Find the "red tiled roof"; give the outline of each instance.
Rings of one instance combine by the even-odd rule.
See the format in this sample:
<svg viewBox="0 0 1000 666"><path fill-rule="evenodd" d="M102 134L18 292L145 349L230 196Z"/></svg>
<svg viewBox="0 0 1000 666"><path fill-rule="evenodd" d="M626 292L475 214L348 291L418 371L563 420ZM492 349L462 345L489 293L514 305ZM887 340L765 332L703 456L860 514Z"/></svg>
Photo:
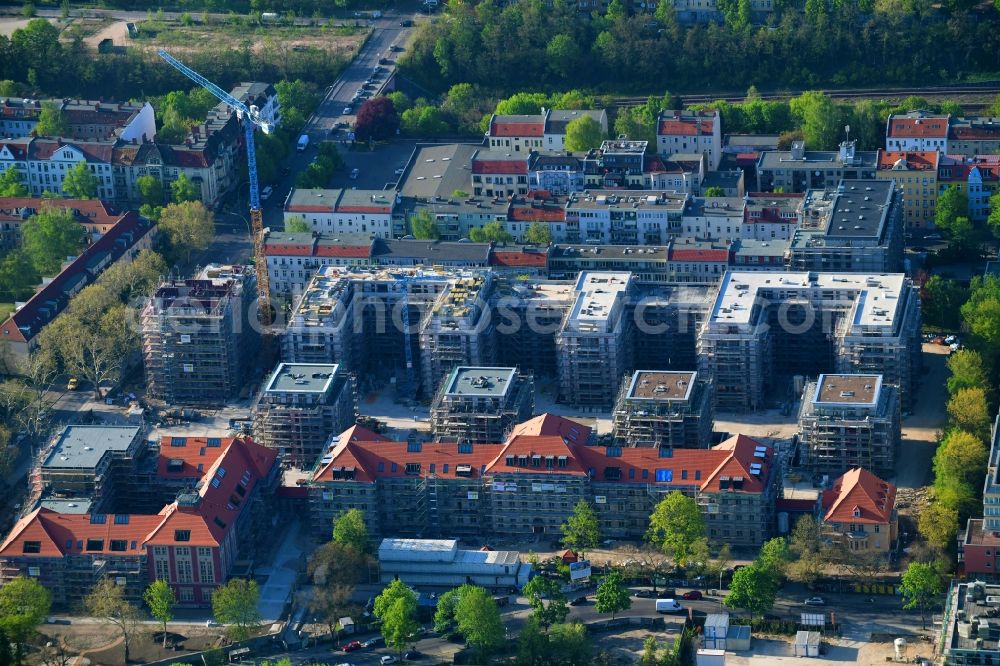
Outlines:
<svg viewBox="0 0 1000 666"><path fill-rule="evenodd" d="M544 123L540 120L536 122L524 122L498 121L494 120L490 126L490 137L534 137L541 138L544 134Z"/></svg>
<svg viewBox="0 0 1000 666"><path fill-rule="evenodd" d="M391 214L391 206L387 205L355 206L347 205L349 206L338 206L335 211L338 213L359 213L382 214Z"/></svg>
<svg viewBox="0 0 1000 666"><path fill-rule="evenodd" d="M895 505L896 487L862 468L854 468L845 473L834 482L832 489L822 494L822 505L825 513L823 521L830 522L884 524L890 522Z"/></svg>
<svg viewBox="0 0 1000 666"><path fill-rule="evenodd" d="M948 134L948 117L930 117L920 118L890 117L888 135L892 138L946 138Z"/></svg>
<svg viewBox="0 0 1000 666"><path fill-rule="evenodd" d="M955 125L950 128L949 134L949 138L953 140L995 140L1000 139L1000 123L988 124L977 123L968 125Z"/></svg>
<svg viewBox="0 0 1000 666"><path fill-rule="evenodd" d="M889 151L878 149L878 157L877 168L881 170L891 170L898 161L902 159L906 164L907 170L912 170L919 171L936 169L938 165L938 151Z"/></svg>
<svg viewBox="0 0 1000 666"><path fill-rule="evenodd" d="M314 242L310 239L307 243L298 244L278 243L267 241L265 247L268 255L297 256L312 256Z"/></svg>
<svg viewBox="0 0 1000 666"><path fill-rule="evenodd" d="M657 135L680 136L687 136L712 135L714 130L715 111L695 112L688 112L674 111L672 112L664 112L659 121Z"/></svg>
<svg viewBox="0 0 1000 666"><path fill-rule="evenodd" d="M558 436L573 442L583 443L588 440L592 429L575 421L548 413L545 413L513 427L509 438L523 435L540 436Z"/></svg>
<svg viewBox="0 0 1000 666"><path fill-rule="evenodd" d="M289 204L286 210L289 212L332 213L334 209L329 205L323 205Z"/></svg>
<svg viewBox="0 0 1000 666"><path fill-rule="evenodd" d="M96 522L90 514L62 514L40 507L17 522L0 549L0 556L9 557L32 555L39 557L60 557L65 555L86 553L101 554L139 554L147 535L162 519L156 515L128 515L123 520L109 514ZM25 542L39 541L40 550L37 554L24 552ZM123 551L119 542L112 551L112 541L124 541Z"/></svg>
<svg viewBox="0 0 1000 666"><path fill-rule="evenodd" d="M509 473L519 473L527 469L540 473L544 470L548 473L576 475L586 475L589 470L579 451L586 447L577 447L559 435L512 435L494 460L487 465L486 474ZM534 456L539 456L543 461L547 457L551 456L558 460L561 456L566 459L566 465L551 468L532 466L530 462L528 467L516 463L523 458L531 461ZM514 456L515 465L508 465L508 456Z"/></svg>
<svg viewBox="0 0 1000 666"><path fill-rule="evenodd" d="M528 171L527 160L502 160L474 159L472 162L472 174L514 174L525 175Z"/></svg>
<svg viewBox="0 0 1000 666"><path fill-rule="evenodd" d="M157 475L162 478L201 478L206 472L233 442L233 438L183 437L176 437L164 436L161 440L157 466ZM178 469L171 471L170 461L180 461L184 464ZM210 446L209 438L213 440Z"/></svg>
<svg viewBox="0 0 1000 666"><path fill-rule="evenodd" d="M671 247L668 256L668 260L673 261L706 262L728 262L729 256L729 249L697 248L679 248Z"/></svg>
<svg viewBox="0 0 1000 666"><path fill-rule="evenodd" d="M500 251L494 250L491 254L490 261L490 265L509 267L537 267L544 268L547 264L547 254L542 252L506 251Z"/></svg>
<svg viewBox="0 0 1000 666"><path fill-rule="evenodd" d="M315 251L315 256L335 257L346 258L355 258L364 259L370 257L371 248L370 244L366 245L338 245L318 244Z"/></svg>
<svg viewBox="0 0 1000 666"><path fill-rule="evenodd" d="M47 199L28 197L0 197L0 220L18 222L27 220L20 213L24 210L36 211L47 207L68 209L72 211L79 222L91 225L113 225L122 219L125 214L115 210L105 202L98 200Z"/></svg>
<svg viewBox="0 0 1000 666"><path fill-rule="evenodd" d="M542 206L512 205L508 212L508 216L511 221L538 222L561 222L565 221L565 211L564 207Z"/></svg>

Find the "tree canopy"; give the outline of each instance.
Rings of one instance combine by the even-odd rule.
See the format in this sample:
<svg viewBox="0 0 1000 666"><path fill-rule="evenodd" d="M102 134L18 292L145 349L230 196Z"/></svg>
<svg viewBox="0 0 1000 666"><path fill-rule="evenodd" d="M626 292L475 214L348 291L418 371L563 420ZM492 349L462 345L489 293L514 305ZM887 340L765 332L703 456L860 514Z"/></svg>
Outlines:
<svg viewBox="0 0 1000 666"><path fill-rule="evenodd" d="M496 602L485 589L477 586L469 586L459 599L455 607L455 618L458 630L464 637L469 645L476 649L482 657L487 657L503 643L505 636L505 631Z"/></svg>
<svg viewBox="0 0 1000 666"><path fill-rule="evenodd" d="M222 624L227 625L234 640L242 640L250 636L255 629L260 625L262 619L258 610L260 592L257 582L234 578L224 585L215 590L212 596L212 608L215 619Z"/></svg>
<svg viewBox="0 0 1000 666"><path fill-rule="evenodd" d="M350 547L363 554L371 554L371 542L365 520L364 511L354 508L341 513L334 521L333 530L333 542Z"/></svg>
<svg viewBox="0 0 1000 666"><path fill-rule="evenodd" d="M214 236L214 222L211 212L199 201L189 201L177 204L171 204L165 207L160 215L159 228L166 238L172 253L183 254L188 260L193 251L199 251L207 248Z"/></svg>
<svg viewBox="0 0 1000 666"><path fill-rule="evenodd" d="M602 581L597 588L595 596L595 609L601 613L610 613L613 620L617 612L629 609L632 603L628 591L624 586L622 574L617 571L611 571Z"/></svg>
<svg viewBox="0 0 1000 666"><path fill-rule="evenodd" d="M597 547L600 541L600 527L598 517L593 505L586 500L580 500L575 506L573 512L561 527L563 538L563 543L568 547L582 552Z"/></svg>
<svg viewBox="0 0 1000 666"><path fill-rule="evenodd" d="M926 629L926 610L930 608L942 590L941 578L931 565L917 562L911 562L903 574L900 589L904 602L903 607L907 609L916 608L920 610L923 628Z"/></svg>
<svg viewBox="0 0 1000 666"><path fill-rule="evenodd" d="M399 653L414 642L419 628L417 620L417 597L414 591L401 581L397 579L390 583L374 600L374 614L382 623L382 634L388 647Z"/></svg>
<svg viewBox="0 0 1000 666"><path fill-rule="evenodd" d="M605 134L600 124L590 116L584 115L569 122L566 127L564 144L567 151L586 151L600 147L605 138Z"/></svg>
<svg viewBox="0 0 1000 666"><path fill-rule="evenodd" d="M30 640L34 635L38 626L44 622L51 608L51 593L34 578L18 576L0 588L0 628L5 636L17 644L18 662L23 651L22 645Z"/></svg>
<svg viewBox="0 0 1000 666"><path fill-rule="evenodd" d="M44 275L55 275L67 257L79 254L85 235L85 228L75 219L71 210L52 206L44 206L22 226L23 249L37 273Z"/></svg>
<svg viewBox="0 0 1000 666"><path fill-rule="evenodd" d="M674 560L678 566L686 566L694 544L705 536L705 527L704 520L694 499L684 495L678 491L671 491L656 506L650 517L646 540L662 549L663 552Z"/></svg>
<svg viewBox="0 0 1000 666"><path fill-rule="evenodd" d="M65 175L62 184L62 190L66 197L73 199L93 199L97 197L100 184L100 180L91 170L85 161L79 161Z"/></svg>
<svg viewBox="0 0 1000 666"><path fill-rule="evenodd" d="M400 124L398 115L392 102L389 98L380 96L367 100L363 103L356 116L355 131L356 138L361 141L374 140L385 140L394 135Z"/></svg>

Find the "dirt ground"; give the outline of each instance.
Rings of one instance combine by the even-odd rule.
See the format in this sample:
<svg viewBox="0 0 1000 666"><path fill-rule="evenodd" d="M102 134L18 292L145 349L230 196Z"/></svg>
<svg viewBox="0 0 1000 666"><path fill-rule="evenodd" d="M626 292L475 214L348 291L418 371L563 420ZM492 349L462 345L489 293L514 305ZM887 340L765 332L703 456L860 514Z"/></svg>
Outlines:
<svg viewBox="0 0 1000 666"><path fill-rule="evenodd" d="M119 666L125 664L122 642L114 627L101 623L93 622L68 625L42 625L39 632L55 644L65 645L68 652L85 656L95 665ZM132 663L145 663L167 658L175 655L179 658L186 652L198 651L218 646L221 642L219 629L194 624L185 626L181 629L173 628L168 640L183 645L184 651L164 650L160 641L159 629L155 624L143 624L139 634L134 640L130 648L130 659Z"/></svg>
<svg viewBox="0 0 1000 666"><path fill-rule="evenodd" d="M180 53L200 50L207 44L230 42L236 44L249 41L253 51L258 52L264 48L265 43L281 45L285 48L319 48L347 57L358 50L366 37L364 28L342 27L294 27L276 26L254 27L212 23L208 25L197 24L188 26L171 23L162 25L154 37L143 33L136 39L128 38L124 22L120 22L119 37L109 33L117 45L153 50L168 48L173 52ZM107 30L115 29L113 24Z"/></svg>

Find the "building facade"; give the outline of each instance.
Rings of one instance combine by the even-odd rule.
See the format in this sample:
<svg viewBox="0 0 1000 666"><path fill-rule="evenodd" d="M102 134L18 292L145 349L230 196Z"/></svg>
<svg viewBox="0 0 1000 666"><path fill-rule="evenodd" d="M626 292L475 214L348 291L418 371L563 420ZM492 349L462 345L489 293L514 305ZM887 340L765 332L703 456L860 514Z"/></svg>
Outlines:
<svg viewBox="0 0 1000 666"><path fill-rule="evenodd" d="M700 379L697 372L671 372L639 370L623 383L613 413L614 435L617 446L642 446L664 448L707 448L711 442L712 424L712 389L710 383Z"/></svg>
<svg viewBox="0 0 1000 666"><path fill-rule="evenodd" d="M936 151L887 151L879 150L876 178L880 180L894 180L901 195L904 221L907 228L925 228L933 226L938 193L937 176L940 153Z"/></svg>
<svg viewBox="0 0 1000 666"><path fill-rule="evenodd" d="M431 422L433 435L440 440L479 443L490 443L503 441L514 426L529 419L534 409L534 394L532 377L523 375L515 368L479 367L467 367L460 366L452 370L437 393L431 407Z"/></svg>
<svg viewBox="0 0 1000 666"><path fill-rule="evenodd" d="M706 158L709 171L717 171L722 157L722 147L721 118L718 110L711 109L702 111L676 111L666 110L661 112L657 126L657 153L664 157L677 153L700 153Z"/></svg>
<svg viewBox="0 0 1000 666"><path fill-rule="evenodd" d="M822 515L821 530L830 541L854 556L874 555L887 557L896 549L898 536L898 517L895 505L896 487L863 468L852 468L835 480L831 489L823 492L820 500Z"/></svg>

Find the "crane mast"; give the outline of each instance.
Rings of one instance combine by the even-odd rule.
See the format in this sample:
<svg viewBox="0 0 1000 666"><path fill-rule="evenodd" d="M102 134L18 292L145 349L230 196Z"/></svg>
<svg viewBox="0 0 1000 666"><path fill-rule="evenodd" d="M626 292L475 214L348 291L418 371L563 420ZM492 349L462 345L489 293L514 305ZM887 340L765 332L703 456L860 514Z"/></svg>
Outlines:
<svg viewBox="0 0 1000 666"><path fill-rule="evenodd" d="M254 136L255 128L260 127L265 134L270 134L272 128L270 123L260 115L256 106L248 106L176 59L166 51L161 49L157 54L165 61L190 79L204 88L221 101L236 110L238 118L243 122L247 155L250 195L250 214L251 232L255 263L258 298L258 317L264 327L270 326L273 320L272 310L270 305L269 282L266 259L263 226L263 217L260 201Z"/></svg>

